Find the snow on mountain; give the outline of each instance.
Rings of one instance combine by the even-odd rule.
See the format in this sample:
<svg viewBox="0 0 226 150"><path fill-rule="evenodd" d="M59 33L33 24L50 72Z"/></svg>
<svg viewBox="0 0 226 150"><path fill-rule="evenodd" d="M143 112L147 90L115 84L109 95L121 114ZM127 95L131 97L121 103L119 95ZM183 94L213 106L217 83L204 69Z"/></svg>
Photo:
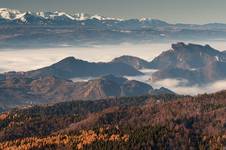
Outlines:
<svg viewBox="0 0 226 150"><path fill-rule="evenodd" d="M51 19L52 20L56 19L60 17L67 18L71 20L75 20L76 19L72 16L64 12L60 12L56 11L57 12L37 12L36 15L42 17L46 19Z"/></svg>
<svg viewBox="0 0 226 150"><path fill-rule="evenodd" d="M103 17L105 16L95 15L91 15L83 13L74 14L74 13L70 14L63 12L57 12L59 11L51 12L41 12L43 11L37 12L21 11L14 9L4 8L0 8L0 18L1 24L35 24L47 24L64 25L76 23L81 21L81 25L88 24L83 22L87 20L89 25L96 25L99 23L106 26L111 27L113 26L119 28L123 28L123 29L127 27L130 29L144 28L155 27L162 27L169 26L169 25L174 27L174 29L195 29L193 28L202 29L226 29L226 24L218 23L213 23L202 25L178 24L168 24L168 23L161 20L155 19L146 18L136 19L128 19L124 20L119 18Z"/></svg>
<svg viewBox="0 0 226 150"><path fill-rule="evenodd" d="M139 22L146 23L154 25L168 25L168 23L164 21L156 19L146 18L143 18L139 19Z"/></svg>
<svg viewBox="0 0 226 150"><path fill-rule="evenodd" d="M73 16L76 20L81 21L86 20L90 18L90 15L88 14L83 13L80 13L76 14Z"/></svg>
<svg viewBox="0 0 226 150"><path fill-rule="evenodd" d="M62 20L67 19L81 21L90 19L94 19L102 21L103 20L123 20L121 19L112 18L108 17L104 17L99 15L94 15L92 16L88 14L83 13L79 13L74 15L68 14L64 12L57 12L59 11L51 12L41 12L43 11L37 12L22 12L18 10L5 8L0 8L0 18L8 20L20 20L24 22L26 21L26 15L32 15L35 17L40 17L44 19L48 19L53 20L55 19L60 20L58 19Z"/></svg>
<svg viewBox="0 0 226 150"><path fill-rule="evenodd" d="M12 20L21 16L23 14L19 11L14 9L3 8L0 8L0 18L11 20Z"/></svg>
<svg viewBox="0 0 226 150"><path fill-rule="evenodd" d="M24 23L29 21L29 19L33 18L32 20L34 20L34 18L40 18L40 17L35 14L35 13L27 11L28 12L23 12L13 9L4 8L0 8L0 18L8 20L13 21L15 20L19 22L23 22Z"/></svg>
<svg viewBox="0 0 226 150"><path fill-rule="evenodd" d="M30 13L31 12L27 12L19 14L13 19L11 20L19 20L23 22L27 22L26 15L29 15Z"/></svg>
<svg viewBox="0 0 226 150"><path fill-rule="evenodd" d="M121 21L124 19L117 18L105 17L98 15L94 15L89 18L91 19L95 19L103 21L104 20L114 20Z"/></svg>
<svg viewBox="0 0 226 150"><path fill-rule="evenodd" d="M72 25L81 26L89 28L103 28L110 29L108 28L115 29L125 30L154 27L165 26L169 25L165 22L160 20L154 19L145 18L139 19L126 19L106 17L98 15L91 15L83 13L73 13L71 14L63 12L56 11L54 12L44 12L42 11L38 12L34 12L26 11L26 12L13 9L4 8L0 8L0 24L25 24L30 25L28 24L37 25Z"/></svg>

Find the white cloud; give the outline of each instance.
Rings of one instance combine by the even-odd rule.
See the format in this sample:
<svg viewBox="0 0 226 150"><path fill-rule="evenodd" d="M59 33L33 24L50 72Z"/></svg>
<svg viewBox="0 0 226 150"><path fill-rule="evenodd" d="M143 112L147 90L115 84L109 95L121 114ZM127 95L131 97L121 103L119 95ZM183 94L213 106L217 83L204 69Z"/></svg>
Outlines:
<svg viewBox="0 0 226 150"><path fill-rule="evenodd" d="M22 50L8 49L0 49L0 72L13 71L26 71L36 69L47 66L56 62L64 58L69 56L73 56L80 59L97 62L98 61L109 61L116 57L123 55L130 55L140 57L147 60L151 60L162 52L166 50L170 49L170 43L165 43L157 44L159 43L143 44L132 44L124 43L124 44L113 46L105 45L101 45L90 47L71 47L63 48L29 49ZM226 81L218 81L214 83L205 85L201 87L196 85L191 87L180 86L181 81L173 79L168 79L160 81L155 83L151 83L149 79L154 70L142 70L146 74L142 76L130 77L126 78L142 81L150 84L154 87L158 88L162 86L170 89L180 94L188 94L195 95L199 93L209 93L218 91L226 89ZM226 49L226 45L225 42L194 42L201 44L209 44L214 47L222 50ZM74 80L80 80L79 78Z"/></svg>
<svg viewBox="0 0 226 150"><path fill-rule="evenodd" d="M153 72L157 71L155 70L150 70L150 68L148 72L148 70L143 71L141 70L145 75L138 76L126 77L127 79L132 80L136 80L147 83L156 88L164 87L169 89L179 94L190 95L194 95L206 93L212 93L223 90L226 90L226 80L223 80L217 81L213 83L207 84L200 86L196 85L192 86L184 86L182 85L186 85L187 81L185 80L170 79L166 79L155 82L151 82L150 79L151 76Z"/></svg>
<svg viewBox="0 0 226 150"><path fill-rule="evenodd" d="M172 90L179 94L192 95L202 94L207 93L212 93L223 90L226 90L226 80L220 80L213 83L206 84L201 86L196 85L192 86L180 86L181 80L171 79L164 79L166 80L162 80L155 83L153 83L153 85L158 86L163 86Z"/></svg>
<svg viewBox="0 0 226 150"><path fill-rule="evenodd" d="M170 43L162 44L131 44L125 43L123 44L114 46L110 45L100 45L89 47L75 47L57 48L35 49L30 49L20 50L10 49L0 50L0 66L1 70L8 71L26 71L35 69L47 66L69 56L73 56L80 59L97 62L102 61L109 61L116 57L123 55L130 55L139 57L143 58L147 60L151 60L158 55L164 50L170 49Z"/></svg>
<svg viewBox="0 0 226 150"><path fill-rule="evenodd" d="M178 41L171 41L171 43L144 43L137 44L125 43L118 45L93 45L90 47L66 47L56 48L34 49L26 49L20 50L16 49L0 49L0 72L5 71L26 71L35 69L49 65L69 56L73 56L80 59L97 62L100 61L109 61L114 58L123 55L130 55L139 57L150 61L161 53L171 48L171 44ZM221 50L226 50L226 42L222 41L223 42L200 42L188 41L187 43L209 44L214 47Z"/></svg>

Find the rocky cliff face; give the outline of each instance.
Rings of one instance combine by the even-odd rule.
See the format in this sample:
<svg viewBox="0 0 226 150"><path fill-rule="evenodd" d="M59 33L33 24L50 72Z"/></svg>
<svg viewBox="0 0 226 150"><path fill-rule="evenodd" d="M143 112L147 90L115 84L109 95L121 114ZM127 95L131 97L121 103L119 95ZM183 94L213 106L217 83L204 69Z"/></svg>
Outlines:
<svg viewBox="0 0 226 150"><path fill-rule="evenodd" d="M153 74L153 80L159 80L168 78L187 79L191 84L195 83L198 84L209 83L217 80L226 79L226 67L224 67L226 62L226 57L225 53L219 51L212 48L208 45L203 46L199 45L191 44L178 43L172 45L172 50L164 52L157 57L150 63L151 67L160 70Z"/></svg>

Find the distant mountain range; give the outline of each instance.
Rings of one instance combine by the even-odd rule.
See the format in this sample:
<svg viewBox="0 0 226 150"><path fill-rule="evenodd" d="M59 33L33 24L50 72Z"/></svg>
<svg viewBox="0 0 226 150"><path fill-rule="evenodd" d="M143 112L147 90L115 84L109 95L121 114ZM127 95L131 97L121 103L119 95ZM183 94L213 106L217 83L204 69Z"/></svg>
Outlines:
<svg viewBox="0 0 226 150"><path fill-rule="evenodd" d="M97 44L111 44L127 42L163 42L175 40L221 40L226 39L226 24L218 23L212 23L203 25L187 24L172 24L161 20L145 18L137 19L122 19L105 17L97 15L90 15L82 13L78 14L68 14L64 12L28 12L30 11L22 12L22 11L5 8L0 8L0 47L24 48L25 47L48 47L71 46L79 46Z"/></svg>
<svg viewBox="0 0 226 150"><path fill-rule="evenodd" d="M134 19L127 19L107 17L102 16L98 15L92 15L84 13L79 13L69 14L65 12L56 11L54 12L37 12L25 11L21 11L14 9L4 8L0 8L0 17L1 21L0 24L16 24L20 25L24 24L31 25L72 25L70 24L84 26L97 27L97 26L106 28L111 29L115 28L122 29L134 29L154 27L174 27L191 29L196 28L196 29L200 28L211 29L211 28L216 29L226 29L226 24L220 23L211 23L202 25L188 24L184 24L180 23L176 24L171 24L161 20L155 19L146 18Z"/></svg>
<svg viewBox="0 0 226 150"><path fill-rule="evenodd" d="M36 79L20 77L7 79L0 81L0 107L2 110L16 107L17 106L23 106L35 104L47 104L67 101L82 100L93 100L111 97L135 96L148 95L162 95L167 94L174 95L175 93L165 88L153 89L150 85L137 81L132 80L128 80L124 78L111 75L107 75L94 80L92 80L85 82L73 82L69 80L65 80L50 76L41 77Z"/></svg>
<svg viewBox="0 0 226 150"><path fill-rule="evenodd" d="M17 10L5 8L0 8L0 16L1 20L0 24L14 24L20 25L24 24L31 25L76 25L92 27L98 27L96 26L107 28L126 28L130 27L131 29L134 28L138 27L142 25L142 27L155 26L164 26L169 25L169 24L163 21L155 19L141 18L143 19L132 19L126 20L118 18L105 17L98 15L91 15L83 13L73 14L68 14L64 12L32 12L28 11L24 12Z"/></svg>

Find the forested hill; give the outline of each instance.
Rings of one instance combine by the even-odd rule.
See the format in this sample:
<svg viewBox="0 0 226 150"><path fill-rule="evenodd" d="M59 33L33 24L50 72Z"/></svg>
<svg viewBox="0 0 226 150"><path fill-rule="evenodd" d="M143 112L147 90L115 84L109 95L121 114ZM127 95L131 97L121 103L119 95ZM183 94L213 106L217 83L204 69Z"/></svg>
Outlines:
<svg viewBox="0 0 226 150"><path fill-rule="evenodd" d="M0 149L8 148L35 149L41 149L45 148L54 149L141 149L223 149L226 142L226 91L222 91L214 94L206 94L193 97L187 96L176 96L170 95L149 97L149 96L102 100L96 101L82 101L66 102L53 105L37 106L24 109L15 110L1 115L0 130Z"/></svg>

